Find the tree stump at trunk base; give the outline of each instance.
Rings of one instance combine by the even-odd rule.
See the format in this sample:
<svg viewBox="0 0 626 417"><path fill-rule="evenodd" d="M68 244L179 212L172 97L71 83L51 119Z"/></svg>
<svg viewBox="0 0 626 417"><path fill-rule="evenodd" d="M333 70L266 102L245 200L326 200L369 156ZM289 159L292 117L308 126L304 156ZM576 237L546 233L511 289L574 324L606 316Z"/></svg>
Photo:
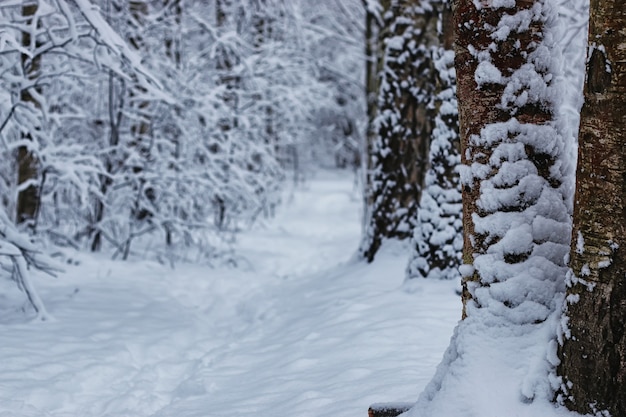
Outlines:
<svg viewBox="0 0 626 417"><path fill-rule="evenodd" d="M413 405L413 403L399 403L379 403L371 405L368 410L368 417L396 417L405 412L409 410Z"/></svg>

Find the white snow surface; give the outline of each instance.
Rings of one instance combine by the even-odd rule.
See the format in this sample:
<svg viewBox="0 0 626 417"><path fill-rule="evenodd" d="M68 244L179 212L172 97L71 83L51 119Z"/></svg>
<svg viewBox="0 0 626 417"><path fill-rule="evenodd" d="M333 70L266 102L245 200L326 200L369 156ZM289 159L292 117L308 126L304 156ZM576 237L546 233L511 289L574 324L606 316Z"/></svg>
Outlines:
<svg viewBox="0 0 626 417"><path fill-rule="evenodd" d="M557 362L553 338L556 314L543 326L513 327L506 321L474 311L455 331L454 341L446 351L462 307L453 281L413 279L410 287L403 286L408 247L388 241L372 265L351 258L360 238L360 199L349 174L326 172L309 181L304 190L296 190L274 219L247 232L241 239L240 250L247 260L236 267L210 268L198 265L178 265L174 269L149 261L118 262L79 253L56 281L42 274L32 277L54 320L42 322L29 320L21 310L27 302L12 282L0 282L0 417L145 417L310 416L365 417L370 404L385 402L414 402L422 391L422 399L408 416L467 417L537 416L548 417L577 416L553 404L542 394L549 390L544 361ZM447 401L429 401L434 395ZM446 357L432 378L445 351ZM530 357L538 362L523 362Z"/></svg>
<svg viewBox="0 0 626 417"><path fill-rule="evenodd" d="M246 232L239 243L240 253L248 260L235 267L212 268L179 264L174 269L147 261L121 262L80 254L74 256L79 265L69 265L57 279L35 274L32 279L54 320L33 323L20 309L27 304L12 282L0 282L0 417L116 417L327 416L366 416L369 404L392 401L414 402L434 373L460 315L461 304L453 282L422 280L413 284L409 293L403 286L408 247L387 244L372 265L351 260L360 239L360 200L350 173L319 173L282 206L275 218Z"/></svg>

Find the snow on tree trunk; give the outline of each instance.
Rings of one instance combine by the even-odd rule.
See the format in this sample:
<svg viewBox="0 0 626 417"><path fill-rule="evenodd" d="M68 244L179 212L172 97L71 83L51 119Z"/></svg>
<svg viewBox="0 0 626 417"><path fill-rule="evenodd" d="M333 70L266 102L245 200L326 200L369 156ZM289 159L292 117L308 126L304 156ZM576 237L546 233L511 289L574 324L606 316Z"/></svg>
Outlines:
<svg viewBox="0 0 626 417"><path fill-rule="evenodd" d="M559 134L555 113L559 93L554 85L558 70L553 34L549 26L554 16L550 0L520 1L488 1L478 4L464 0L456 4L457 41L456 58L462 152L463 221L464 233L464 315L484 307L517 323L543 322L554 308L554 296L562 285L564 259L569 242L569 221L567 187L568 164L561 158L565 151L565 139Z"/></svg>
<svg viewBox="0 0 626 417"><path fill-rule="evenodd" d="M464 239L463 262L460 271L463 277L463 319L457 326L441 365L409 415L415 417L454 415L506 415L493 412L500 404L527 407L529 415L546 415L541 410L550 409L558 383L553 374L556 364L556 331L565 290L566 256L569 248L572 177L571 162L565 157L571 145L561 131L557 108L563 93L559 87L560 53L556 45L556 10L551 0L458 0L453 4L456 33L455 58L462 163L461 170Z"/></svg>
<svg viewBox="0 0 626 417"><path fill-rule="evenodd" d="M89 227L90 238L91 242L90 247L91 251L96 252L100 251L102 244L103 233L101 229L101 224L105 215L106 207L104 200L108 195L110 188L113 184L112 175L116 169L120 169L121 161L115 159L114 152L109 152L103 156L103 166L105 173L100 175L99 180L99 189L101 198L96 199ZM108 138L108 146L113 150L118 148L120 141L120 127L123 116L123 107L124 95L116 91L116 80L112 71L109 71L108 84L108 123L109 127Z"/></svg>
<svg viewBox="0 0 626 417"><path fill-rule="evenodd" d="M437 10L440 17L442 30L440 38L440 45L432 50L436 76L436 91L431 112L435 124L430 141L429 164L412 239L412 252L407 271L407 279L419 277L441 279L460 279L458 268L461 262L461 253L463 241L462 232L460 180L457 169L460 162L460 147L458 127L458 114L454 65L454 52L452 48L453 31L451 10L448 3L432 2L433 7Z"/></svg>
<svg viewBox="0 0 626 417"><path fill-rule="evenodd" d="M370 156L377 136L374 125L377 111L377 94L379 87L379 79L378 75L382 67L381 53L383 49L382 42L382 27L381 16L379 15L380 9L384 7L379 1L363 0L365 11L365 55L366 59L365 64L365 95L367 110L367 120L366 137L362 160L364 172L364 210L363 223L364 231L366 230L370 207L368 195L370 194L371 180L369 173L372 169Z"/></svg>
<svg viewBox="0 0 626 417"><path fill-rule="evenodd" d="M39 111L41 107L38 97L41 93L40 88L36 87L41 67L41 54L35 49L38 47L36 34L40 26L39 19L36 15L38 8L38 3L31 3L25 2L22 7L22 16L25 20L24 26L29 28L22 32L22 39L21 43L24 51L30 51L30 56L23 52L21 54L22 69L26 85L21 86L20 101L32 110ZM33 150L36 147L23 144L17 149L18 175L18 191L16 209L16 219L18 223L27 225L30 229L34 229L40 203L39 161ZM22 131L22 139L26 142L33 142L36 131ZM30 125L30 129L40 130L42 127Z"/></svg>
<svg viewBox="0 0 626 417"><path fill-rule="evenodd" d="M427 118L427 109L432 99L433 85L429 53L430 46L437 42L436 17L429 2L420 2L416 0L395 0L383 12L384 26L382 36L384 40L384 59L379 84L379 95L375 122L376 140L371 148L368 199L369 211L360 253L367 261L372 261L384 238L408 238L411 232L410 219L415 217L428 162L428 143L432 129L432 121Z"/></svg>
<svg viewBox="0 0 626 417"><path fill-rule="evenodd" d="M572 270L568 277L563 346L559 349L560 365L557 373L563 377L563 393L561 397L569 409L582 413L594 413L607 410L612 416L626 416L626 342L624 322L626 318L626 193L626 92L626 37L624 30L626 19L623 2L612 0L592 0L590 10L589 42L586 84L584 88L585 100L582 111L579 138L579 151L570 264Z"/></svg>

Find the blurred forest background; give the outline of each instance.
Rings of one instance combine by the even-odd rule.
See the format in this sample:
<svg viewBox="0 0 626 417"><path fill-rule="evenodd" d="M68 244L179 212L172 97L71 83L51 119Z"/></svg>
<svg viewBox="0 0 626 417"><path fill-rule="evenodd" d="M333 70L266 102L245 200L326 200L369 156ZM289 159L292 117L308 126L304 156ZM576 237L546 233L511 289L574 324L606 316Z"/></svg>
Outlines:
<svg viewBox="0 0 626 417"><path fill-rule="evenodd" d="M359 168L365 122L364 65L364 8L360 1L222 0L208 1L180 0L9 0L0 3L0 138L3 163L0 169L0 206L22 231L52 244L108 253L124 260L134 252L144 257L166 260L208 260L224 256L237 233L260 218L271 215L286 187L299 182L317 167Z"/></svg>

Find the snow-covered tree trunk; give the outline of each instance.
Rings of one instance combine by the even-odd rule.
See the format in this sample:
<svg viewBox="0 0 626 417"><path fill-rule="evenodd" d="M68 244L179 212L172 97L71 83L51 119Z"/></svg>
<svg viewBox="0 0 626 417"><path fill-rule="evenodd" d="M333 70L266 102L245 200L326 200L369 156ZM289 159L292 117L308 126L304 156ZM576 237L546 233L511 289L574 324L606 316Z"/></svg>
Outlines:
<svg viewBox="0 0 626 417"><path fill-rule="evenodd" d="M166 28L166 32L164 40L166 56L175 64L176 68L180 68L182 56L181 57L182 51L181 38L183 10L182 0L163 0L163 6L166 11L166 15L173 17L167 21L171 24Z"/></svg>
<svg viewBox="0 0 626 417"><path fill-rule="evenodd" d="M558 378L551 378L556 364L556 333L565 286L566 259L571 235L571 212L572 166L568 159L571 143L562 135L558 107L562 94L559 82L560 53L555 40L556 10L551 0L456 0L453 4L455 39L455 61L462 163L460 167L463 206L464 264L459 268L463 279L463 319L456 328L442 363L409 415L413 417L472 415L480 416L493 415L495 392L500 402L527 407L528 415L541 415L542 405L553 400Z"/></svg>
<svg viewBox="0 0 626 417"><path fill-rule="evenodd" d="M143 170L143 165L150 159L151 137L151 122L152 116L150 112L150 103L143 98L146 96L146 88L140 85L133 85L130 89L130 103L132 107L132 123L130 127L131 140L130 146L135 153L137 158L132 168L136 174L140 174ZM128 39L129 44L140 54L144 54L145 43L143 31L149 22L149 7L148 0L131 0L128 5L130 14L129 25L131 33ZM135 215L139 220L147 216L144 208L136 207Z"/></svg>
<svg viewBox="0 0 626 417"><path fill-rule="evenodd" d="M385 26L381 35L384 40L383 68L380 75L377 111L375 122L376 139L371 149L368 197L368 217L359 254L371 262L385 238L407 239L411 233L410 220L415 217L428 162L428 144L433 126L428 116L428 110L434 91L434 78L430 57L430 47L437 42L436 16L429 2L422 2L415 0L395 0L382 12Z"/></svg>
<svg viewBox="0 0 626 417"><path fill-rule="evenodd" d="M581 114L579 148L570 261L571 270L568 281L565 328L563 344L559 352L561 363L557 371L563 378L563 400L569 409L584 414L607 410L613 417L626 415L626 273L626 106L626 16L623 2L616 0L591 0L587 76L584 88L585 100Z"/></svg>
<svg viewBox="0 0 626 417"><path fill-rule="evenodd" d="M365 79L364 88L367 118L367 122L361 157L361 163L363 171L363 203L362 232L364 236L369 226L371 207L370 197L371 187L372 158L373 150L377 135L375 127L375 120L377 111L379 84L379 74L382 69L383 37L384 32L381 11L389 9L390 0L362 0L365 13L364 45L365 59Z"/></svg>
<svg viewBox="0 0 626 417"><path fill-rule="evenodd" d="M18 224L26 224L29 228L34 229L40 203L40 194L39 161L34 152L35 147L28 144L35 140L36 132L28 130L31 129L40 130L42 127L30 124L23 127L22 139L25 143L18 147L17 153L18 177L17 181L18 189L16 208L16 220ZM41 52L36 50L38 46L37 33L40 27L40 20L37 14L39 6L37 2L24 1L22 8L23 25L28 29L22 31L22 38L21 42L23 51L29 51L30 55L22 51L21 59L24 82L20 91L20 101L31 111L40 112L41 104L37 97L41 95L41 88L37 86L41 68Z"/></svg>
<svg viewBox="0 0 626 417"><path fill-rule="evenodd" d="M435 74L435 94L431 111L434 125L430 140L429 165L412 236L412 252L407 271L407 278L460 279L458 268L461 262L461 253L463 241L462 232L460 181L458 171L460 160L460 148L454 64L452 13L449 2L432 1L432 6L439 16L441 28L439 45L432 48L432 56Z"/></svg>
<svg viewBox="0 0 626 417"><path fill-rule="evenodd" d="M374 125L374 120L376 113L376 109L378 85L378 63L380 62L378 58L379 40L378 34L380 31L377 18L377 10L371 10L368 7L368 2L365 2L365 55L366 59L365 64L365 95L366 99L368 120L367 135L368 139L375 136Z"/></svg>
<svg viewBox="0 0 626 417"><path fill-rule="evenodd" d="M271 10L267 0L252 0L247 8L250 9L251 16L249 20L253 28L252 32L253 36L253 45L256 54L262 54L264 51L264 44L271 42L273 27L276 23L275 18L267 11ZM271 89L266 89L260 98L261 100L265 100L264 113L264 136L265 134L264 142L268 145L276 147L278 142L277 137L275 117L276 112L271 97Z"/></svg>
<svg viewBox="0 0 626 417"><path fill-rule="evenodd" d="M147 230L154 228L153 219L156 210L154 206L156 198L156 193L149 180L148 165L154 162L153 154L154 138L152 128L153 109L150 102L145 99L147 91L145 87L138 83L133 83L129 89L130 112L132 120L130 128L130 138L127 151L130 155L127 175L133 190L133 200L129 222L129 232L122 249L122 259L127 259L130 253L131 244L140 229ZM145 54L146 40L144 36L145 26L149 25L149 0L131 0L128 4L130 14L129 25L131 32L127 42L140 54Z"/></svg>
<svg viewBox="0 0 626 417"><path fill-rule="evenodd" d="M125 88L116 88L116 78L112 71L109 71L108 84L108 148L110 149L102 158L105 172L99 176L100 184L99 188L100 196L95 200L94 204L93 213L90 218L89 233L91 251L96 252L100 250L102 246L102 234L101 223L104 219L106 207L105 202L113 182L112 177L115 170L119 169L122 163L119 156L120 132L123 115L124 105L124 93L119 91ZM120 82L121 86L125 83Z"/></svg>
<svg viewBox="0 0 626 417"><path fill-rule="evenodd" d="M183 0L164 0L163 4L165 9L168 23L164 40L166 57L168 57L176 71L180 71L182 63L182 44ZM169 130L168 140L170 141L173 148L172 156L178 165L181 163L181 153L182 143L184 139L180 128L174 125ZM165 234L165 243L169 248L173 242L173 232L172 221L169 219L161 223ZM179 118L182 113L182 109L177 106L174 111ZM175 209L175 217L179 218L181 213L178 209Z"/></svg>
<svg viewBox="0 0 626 417"><path fill-rule="evenodd" d="M462 168L464 245L463 290L464 316L471 314L471 310L485 308L516 323L544 322L553 309L555 294L562 286L564 259L570 241L567 187L568 164L563 159L565 144L555 120L559 93L554 85L559 70L552 24L555 14L550 0L516 1L489 0L478 3L471 0L459 0L455 4L457 90L459 102L460 130L462 145Z"/></svg>
<svg viewBox="0 0 626 417"><path fill-rule="evenodd" d="M365 154L362 160L367 164L366 168L368 171L371 169L369 156L376 137L375 122L377 110L379 83L379 73L382 68L383 32L381 10L389 10L390 0L381 1L375 0L363 0L365 12L365 29L364 33L365 37L365 96L367 108L367 122ZM366 176L367 181L370 176Z"/></svg>

